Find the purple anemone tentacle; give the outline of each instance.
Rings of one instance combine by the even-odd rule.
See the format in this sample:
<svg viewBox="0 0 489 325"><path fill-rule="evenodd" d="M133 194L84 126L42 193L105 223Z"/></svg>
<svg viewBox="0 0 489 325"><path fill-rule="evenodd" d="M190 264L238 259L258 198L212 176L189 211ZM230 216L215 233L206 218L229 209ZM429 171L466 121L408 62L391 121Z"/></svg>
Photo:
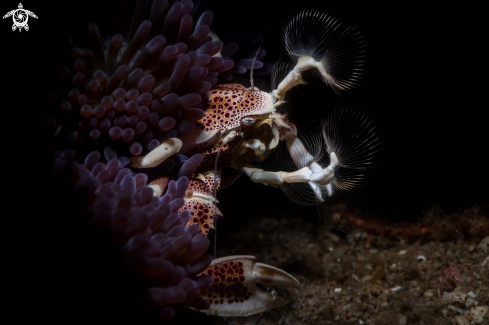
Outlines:
<svg viewBox="0 0 489 325"><path fill-rule="evenodd" d="M182 198L189 183L188 178L184 176L170 182L168 192L171 197L169 201L153 196L153 190L147 186L148 178L147 174L135 173L123 166L118 158L114 156L105 163L99 162L102 157L96 150L88 155L83 165L73 160L74 154L72 149L56 153L56 175L66 174L71 184L76 185L76 190L86 198L85 213L93 230L102 231L108 234L108 241L117 247L121 255L121 264L127 274L137 279L145 279L139 285L140 296L133 298L138 300L138 308L142 310L159 310L170 315L191 305L200 305L196 293L210 283L206 276L198 276L199 271L208 266L212 259L205 251L209 245L208 239L199 235L198 227L184 228L190 216L189 211L177 212L183 204ZM107 149L108 156L114 153Z"/></svg>

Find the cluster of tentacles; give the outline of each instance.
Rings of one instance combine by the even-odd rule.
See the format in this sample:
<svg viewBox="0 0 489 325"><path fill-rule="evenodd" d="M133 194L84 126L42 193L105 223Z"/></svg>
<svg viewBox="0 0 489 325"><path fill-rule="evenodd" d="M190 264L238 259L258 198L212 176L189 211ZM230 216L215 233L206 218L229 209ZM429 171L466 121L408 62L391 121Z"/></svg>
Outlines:
<svg viewBox="0 0 489 325"><path fill-rule="evenodd" d="M232 78L232 73L245 73L250 67L252 59L244 58L238 60L239 65L234 68L234 62L231 58L239 47L236 42L227 41L227 46L223 48L224 43L209 36L213 16L210 11L204 12L196 22L193 17L194 8L191 0L170 4L166 1L154 1L148 10L149 2L138 3L127 35L116 34L110 41L104 42L95 23L89 26L90 49L74 47L70 52L75 59L73 73L66 66L59 69L60 77L70 84L67 98L58 104L59 95L51 96L57 107L46 119L47 126L53 130L54 140L59 149L76 147L77 159L82 159L92 150L102 151L105 146L113 146L120 155L142 155L154 149L167 138L176 137L181 133L190 131L195 128L195 122L203 116L202 108L207 92L218 80L218 75L225 73L225 79ZM264 65L260 60L266 53L261 49L254 66L259 70ZM253 43L245 42L243 47L256 46L256 39ZM270 73L269 65L262 73ZM118 13L118 17L124 17L124 13ZM123 32L123 27L114 29Z"/></svg>
<svg viewBox="0 0 489 325"><path fill-rule="evenodd" d="M86 214L91 226L106 233L110 244L120 248L121 258L124 269L130 274L134 275L135 281L140 281L141 289L141 297L134 297L140 310L158 309L162 319L171 319L176 312L189 306L201 309L208 308L208 303L196 295L212 281L209 276L196 276L210 264L212 257L204 252L209 248L209 241L205 235L200 233L198 225L186 226L190 215L189 211L178 212L185 202L182 198L188 185L188 177L184 176L169 182L167 193L160 198L153 196L153 190L147 186L147 174L137 173L125 167L129 161L126 157L115 157L103 162L99 161L101 156L96 150L88 155L83 165L74 161L74 152L69 149L61 153L57 151L54 169L55 174L62 175L71 183L84 198L86 203Z"/></svg>
<svg viewBox="0 0 489 325"><path fill-rule="evenodd" d="M233 61L212 56L221 50L222 42L212 40L208 35L212 21L212 12L205 12L195 24L191 16L193 8L192 1L177 2L167 9L167 1L155 1L151 9L149 20L139 21L137 13L134 17L133 26L138 26L134 33L129 33L127 39L116 33L105 50L97 25L93 24L89 26L90 49L73 48L71 52L75 59L73 76L67 67L60 67L60 76L71 81L73 88L61 105L61 115L57 112L47 120L48 125L58 128L57 137L71 142L86 143L90 151L108 145L114 146L120 154L138 155L152 150L168 137L176 137L178 133L192 130L195 126L194 122L202 117L202 97L217 81L217 73L233 68ZM78 149L77 154L88 154Z"/></svg>
<svg viewBox="0 0 489 325"><path fill-rule="evenodd" d="M139 309L155 312L163 319L171 319L175 312L189 306L200 309L208 308L208 303L196 296L211 281L207 276L196 276L211 263L212 257L205 253L210 243L197 225L185 227L190 214L187 210L179 213L190 174L196 169L201 159L188 159L184 155L176 154L155 168L130 169L128 157L144 155L156 148L167 139L176 137L195 128L195 122L203 116L203 107L208 91L217 83L219 74L229 80L233 73L243 73L250 69L247 56L233 70L234 62L230 57L236 58L237 42L229 41L223 49L223 42L210 36L213 14L208 10L195 19L194 3L190 0L176 1L157 0L137 2L134 11L128 0L123 2L116 15L115 30L117 34L107 41L103 39L96 24L89 24L90 49L73 47L70 54L76 59L72 70L65 66L57 69L67 95L50 94L49 99L54 108L45 115L48 135L55 153L54 176L69 182L86 201L86 212L91 228L105 233L108 241L121 256L122 267L139 281L140 295L136 298ZM169 182L167 193L158 199L146 184L163 172L172 172L176 179ZM128 15L133 15L130 27L124 24ZM251 50L245 48L237 54L248 56ZM255 68L263 68L263 62L256 61ZM262 48L258 56L258 61L266 54ZM261 72L270 73L269 66ZM99 162L102 152L106 159ZM175 168L180 168L180 172L176 176Z"/></svg>

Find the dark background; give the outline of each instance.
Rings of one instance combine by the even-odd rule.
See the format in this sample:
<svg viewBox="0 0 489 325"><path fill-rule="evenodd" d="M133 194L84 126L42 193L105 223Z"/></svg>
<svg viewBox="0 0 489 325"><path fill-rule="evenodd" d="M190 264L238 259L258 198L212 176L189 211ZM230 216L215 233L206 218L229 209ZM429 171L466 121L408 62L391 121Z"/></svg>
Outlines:
<svg viewBox="0 0 489 325"><path fill-rule="evenodd" d="M487 142L487 101L484 50L486 23L481 19L482 7L473 7L464 3L440 6L415 4L408 2L374 5L363 2L331 1L299 1L286 4L282 1L249 0L244 2L224 1L203 1L199 11L209 9L214 12L213 30L220 36L239 30L254 30L263 32L267 54L264 61L273 62L285 53L280 41L281 24L289 15L305 7L319 8L340 18L347 24L357 26L364 35L367 53L367 75L361 87L344 98L344 102L320 103L326 107L340 105L354 106L368 114L374 121L383 139L385 153L378 181L390 195L386 198L389 220L412 220L424 209L438 202L446 212L460 211L475 204L489 204ZM66 198L69 194L58 189L49 176L52 160L40 122L33 111L43 111L46 96L53 91L48 67L55 62L70 62L69 49L62 31L64 25L71 32L75 40L82 45L87 43L89 22L97 22L102 30L104 25L111 21L117 1L23 1L24 8L33 11L40 19L29 18L30 31L11 32L12 18L1 20L2 54L2 114L2 136L4 183L5 224L7 251L14 253L5 257L11 261L13 274L19 266L30 280L44 281L40 269L47 269L53 247L61 251L75 245L75 214ZM280 190L253 183L244 176L231 187L219 193L220 207L224 214L221 229L236 229L246 216L274 213L286 210L300 211L312 218L318 218L313 208L294 205ZM17 0L1 2L2 15L18 6ZM36 251L46 258L31 259ZM27 290L21 293L22 299L31 295ZM71 272L61 267L60 272Z"/></svg>
<svg viewBox="0 0 489 325"><path fill-rule="evenodd" d="M441 7L411 4L369 5L362 2L302 1L285 5L279 1L252 1L243 2L205 1L200 5L199 12L210 8L214 13L213 29L221 36L240 30L253 30L263 32L267 54L265 61L273 62L285 53L280 40L281 23L291 14L303 8L320 8L362 31L366 45L367 59L366 77L359 89L348 94L344 99L321 103L322 107L352 106L365 112L373 119L383 139L385 156L383 160L384 186L390 194L388 216L407 219L414 217L423 209L437 202L447 211L456 211L478 203L489 203L489 192L485 189L488 179L486 112L483 72L483 23L480 17L481 8L459 5ZM3 110L11 114L3 139L9 155L21 157L22 172L16 172L15 177L30 179L33 171L46 177L50 162L37 120L33 120L32 109L43 110L44 98L51 92L48 66L53 63L70 63L69 48L61 31L63 25L70 31L76 42L82 45L87 44L88 26L90 22L97 22L103 32L112 20L117 1L25 2L23 7L36 13L40 19L29 18L29 32L11 32L11 18L2 20L2 26L5 98L11 99ZM229 189L229 196L238 197L237 204L242 200L244 193L260 193L253 200L253 204L264 203L262 198L266 196L268 205L275 205L272 199L286 197L278 191L240 179L238 184ZM16 2L2 4L5 12L18 7ZM33 127L25 127L23 122L33 122Z"/></svg>

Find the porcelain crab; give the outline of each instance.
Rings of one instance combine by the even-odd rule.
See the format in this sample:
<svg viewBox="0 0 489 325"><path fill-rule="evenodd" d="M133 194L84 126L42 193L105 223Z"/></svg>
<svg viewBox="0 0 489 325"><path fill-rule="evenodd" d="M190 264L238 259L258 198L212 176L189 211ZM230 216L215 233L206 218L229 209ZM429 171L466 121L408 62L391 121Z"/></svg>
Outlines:
<svg viewBox="0 0 489 325"><path fill-rule="evenodd" d="M165 158L177 152L186 154L189 158L201 161L199 167L193 172L184 199L186 204L180 209L192 211L188 225L198 224L202 233L208 234L213 225L215 216L222 216L216 204L215 193L223 183L229 184L242 173L247 174L253 181L276 186L285 182L312 182L325 185L334 176L334 168L338 162L333 152L332 164L323 169L316 163L294 172L272 172L253 167L252 162L263 160L269 150L274 148L281 141L285 141L290 149L291 156L297 156L306 150L296 135L296 128L286 117L276 112L274 105L281 103L270 94L236 84L217 86L209 92L208 104L203 117L194 131L187 134L180 139L175 138L169 139L158 148L164 154L154 164L159 164ZM211 303L210 313L222 316L240 316L253 314L284 305L286 301L281 298L277 298L268 292L255 286L255 281L268 285L285 285L300 289L300 283L291 275L272 266L255 262L255 258L251 256L232 256L218 259L204 273L213 276L214 283L201 295ZM166 192L170 177L162 176L149 183L157 197ZM138 157L133 158L132 167L146 167L144 163L158 152L155 151L144 158ZM231 167L237 171L230 178L222 179L223 167ZM195 145L181 145L192 143Z"/></svg>
<svg viewBox="0 0 489 325"><path fill-rule="evenodd" d="M289 91L306 82L303 73L312 71L337 92L354 87L361 76L363 51L356 32L351 29L339 29L339 22L328 15L314 11L303 11L293 17L284 30L284 43L289 55L288 59L279 61L274 67L271 93L264 92L254 87L247 88L238 84L221 84L208 91L204 114L193 131L183 134L178 138L170 138L144 157L131 157L131 167L144 168L156 166L172 155L178 153L185 154L192 162L190 170L183 168L175 176L190 175L190 181L184 197L185 203L181 210L189 210L191 215L187 225L198 224L202 233L208 234L213 227L217 216L223 216L217 206L216 191L230 184L243 173L250 177L252 181L283 189L295 202L306 204L323 203L339 185L335 182L335 171L340 167L352 167L376 146L367 123L360 116L358 124L353 123L349 126L356 131L355 138L367 135L365 139L350 141L346 147L326 130L332 130L329 121L310 131L321 139L319 150L312 150L306 138L300 136L298 128L288 117L283 107L287 106ZM300 289L300 283L289 274L272 266L256 262L254 256L231 256L216 259L203 273L212 276L214 282L200 295L210 303L210 309L202 312L222 316L243 316L250 315L285 305L287 301L256 286L257 282L266 285L283 285ZM295 167L292 171L275 171L265 170L258 167L279 144L285 148ZM156 196L161 197L166 190L172 175L163 175L149 184ZM305 185L314 197L310 203L297 197L297 191L301 191L300 185ZM224 167L233 169L234 173L223 173ZM313 35L308 34L312 28L316 28ZM361 149L361 145L365 145L368 149Z"/></svg>

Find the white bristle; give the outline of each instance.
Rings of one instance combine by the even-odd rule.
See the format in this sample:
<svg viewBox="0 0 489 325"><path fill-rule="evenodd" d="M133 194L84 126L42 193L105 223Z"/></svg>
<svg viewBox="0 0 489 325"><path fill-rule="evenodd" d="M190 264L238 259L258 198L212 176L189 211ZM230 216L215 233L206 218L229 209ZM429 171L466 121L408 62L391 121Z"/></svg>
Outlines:
<svg viewBox="0 0 489 325"><path fill-rule="evenodd" d="M272 89L277 89L280 83L294 67L295 63L295 62L291 60L288 56L289 55L283 55L273 66L271 74L271 83Z"/></svg>

